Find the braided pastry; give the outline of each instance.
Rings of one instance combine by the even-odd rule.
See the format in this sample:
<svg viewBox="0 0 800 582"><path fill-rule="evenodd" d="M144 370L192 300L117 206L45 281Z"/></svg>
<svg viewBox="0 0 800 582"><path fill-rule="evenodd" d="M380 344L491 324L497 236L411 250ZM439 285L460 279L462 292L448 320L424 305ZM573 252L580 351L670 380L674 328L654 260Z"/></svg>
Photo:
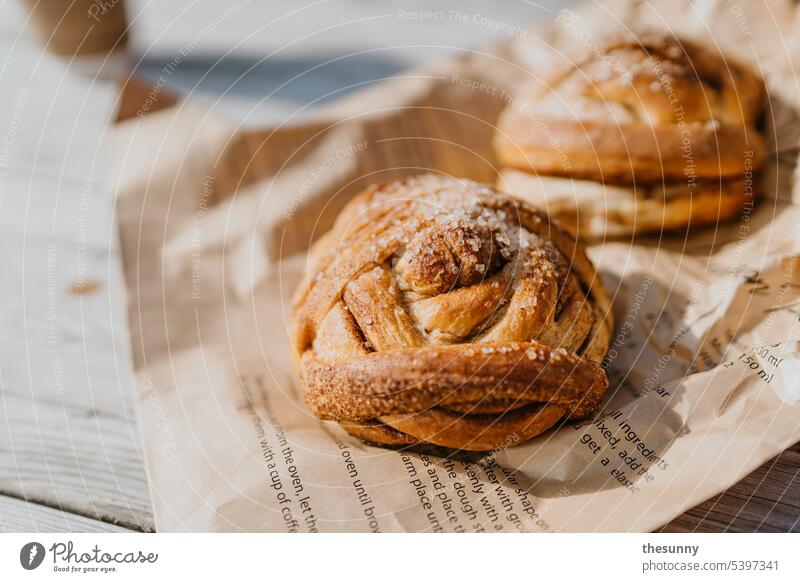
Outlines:
<svg viewBox="0 0 800 582"><path fill-rule="evenodd" d="M536 89L528 89L502 112L493 144L501 170L498 187L527 199L533 204L544 207L539 195L553 188L562 192L584 189L586 180L617 186L609 190L609 196L578 192L572 205L566 198L556 200L556 218L576 225L582 235L594 237L664 229L713 222L735 216L753 195L752 180L746 185L744 178L759 168L764 158L764 141L755 128L765 94L762 80L742 66L708 49L670 35L643 33L637 37L617 36L588 51ZM539 184L542 175L549 177Z"/></svg>
<svg viewBox="0 0 800 582"><path fill-rule="evenodd" d="M564 417L583 418L595 408L607 389L607 377L600 363L607 352L611 325L608 295L580 243L538 211L488 187L469 181L425 175L364 191L344 208L333 228L311 248L306 282L298 288L294 300L293 339L308 405L319 418L338 421L349 432L370 442L391 445L427 443L463 450L487 450L515 445L543 432Z"/></svg>

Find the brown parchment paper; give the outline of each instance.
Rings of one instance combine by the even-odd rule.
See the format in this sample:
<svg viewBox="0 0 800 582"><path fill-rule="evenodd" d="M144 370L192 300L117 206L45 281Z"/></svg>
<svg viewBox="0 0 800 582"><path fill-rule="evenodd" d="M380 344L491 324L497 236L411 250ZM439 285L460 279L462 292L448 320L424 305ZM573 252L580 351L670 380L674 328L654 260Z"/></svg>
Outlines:
<svg viewBox="0 0 800 582"><path fill-rule="evenodd" d="M596 4L561 14L548 28L407 73L278 127L244 132L190 100L158 112L118 123L108 146L115 153L119 212L138 391L138 404L158 531L649 531L729 486L770 457L800 439L799 277L796 266L800 217L794 180L800 135L797 117L798 80L791 58L797 52L797 11L791 2L622 2ZM327 229L346 199L366 184L430 170L486 181L495 179L489 140L497 114L511 100L510 87L520 79L535 82L575 47L588 47L599 30L643 26L665 28L721 47L760 70L769 84L770 106L763 125L773 153L757 184L763 197L738 220L715 229L597 245L589 250L612 294L617 325L608 359L611 390L596 418L581 425L567 424L524 445L483 455L440 456L370 447L308 413L296 380L286 336L289 298L302 273L308 242Z"/></svg>

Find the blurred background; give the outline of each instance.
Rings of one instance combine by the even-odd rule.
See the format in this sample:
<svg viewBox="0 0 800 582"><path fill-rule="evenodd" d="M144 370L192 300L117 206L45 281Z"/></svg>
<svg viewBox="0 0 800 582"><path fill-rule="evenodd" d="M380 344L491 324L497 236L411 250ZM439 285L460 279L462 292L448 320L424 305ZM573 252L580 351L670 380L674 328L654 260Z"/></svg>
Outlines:
<svg viewBox="0 0 800 582"><path fill-rule="evenodd" d="M86 61L93 48L113 46L120 27L123 4L128 22L126 68L165 87L218 103L219 107L257 124L306 105L317 106L418 64L499 39L523 36L529 24L556 17L558 10L575 2L571 0L506 0L494 2L466 1L378 0L256 1L180 0L160 3L153 0L5 0L0 7L0 40L9 43L27 40L35 30L40 40L69 57L70 47L76 47ZM70 32L57 5L72 4L76 16L71 39L60 40ZM44 31L36 28L36 19L47 22ZM99 43L83 38L83 34L102 38ZM34 22L27 21L33 11Z"/></svg>

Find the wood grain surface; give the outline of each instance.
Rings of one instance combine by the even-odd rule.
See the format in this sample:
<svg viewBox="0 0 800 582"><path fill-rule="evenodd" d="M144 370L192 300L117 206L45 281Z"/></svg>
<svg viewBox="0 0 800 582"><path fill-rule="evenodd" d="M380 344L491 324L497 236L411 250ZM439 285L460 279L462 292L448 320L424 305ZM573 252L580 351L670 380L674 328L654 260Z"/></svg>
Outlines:
<svg viewBox="0 0 800 582"><path fill-rule="evenodd" d="M28 502L15 498L0 496L0 532L54 532L99 533L130 532L131 530L106 522L32 502Z"/></svg>
<svg viewBox="0 0 800 582"><path fill-rule="evenodd" d="M667 532L800 532L800 445L796 445L767 462L731 488L683 514L658 531Z"/></svg>
<svg viewBox="0 0 800 582"><path fill-rule="evenodd" d="M121 528L151 529L153 522L147 479L139 447L140 440L132 404L133 381L112 189L104 181L101 138L111 119L117 94L115 83L101 81L92 82L67 74L61 61L42 56L39 48L20 42L13 45L13 57L2 70L3 89L0 93L0 137L5 147L0 168L0 296L0 529L7 531L117 530ZM12 54L12 47L0 36L0 54Z"/></svg>
<svg viewBox="0 0 800 582"><path fill-rule="evenodd" d="M90 204L82 194L84 182L62 178L60 188L62 198L57 204L53 197L54 189L30 187L37 178L25 169L8 175L8 183L14 188L31 188L28 196L7 199L0 214L0 236L5 252L0 255L0 269L3 273L4 301L0 303L0 315L4 324L0 372L0 495L109 523L144 530L152 528L152 512L131 399L133 385L118 251L114 237L113 200L95 191ZM25 522L7 516L13 505L0 504L0 528L20 527ZM97 225L78 238L78 224ZM55 527L57 520L41 519L42 527ZM32 511L33 524L39 517L51 514ZM51 220L56 205L59 220Z"/></svg>

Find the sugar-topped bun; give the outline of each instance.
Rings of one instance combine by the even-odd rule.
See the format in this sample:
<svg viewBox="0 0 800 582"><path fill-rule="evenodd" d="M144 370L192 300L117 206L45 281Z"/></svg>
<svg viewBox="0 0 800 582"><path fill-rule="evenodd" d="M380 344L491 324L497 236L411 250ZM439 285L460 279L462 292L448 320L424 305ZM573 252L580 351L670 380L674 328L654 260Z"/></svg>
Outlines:
<svg viewBox="0 0 800 582"><path fill-rule="evenodd" d="M611 326L608 296L582 246L568 233L538 210L481 184L432 175L425 175L364 191L342 211L333 229L312 247L306 281L298 288L294 303L294 344L309 407L320 418L337 421L353 434L373 442L394 445L429 443L464 450L486 450L515 445L543 432L563 418L585 417L598 405L608 385L600 362L607 352Z"/></svg>

